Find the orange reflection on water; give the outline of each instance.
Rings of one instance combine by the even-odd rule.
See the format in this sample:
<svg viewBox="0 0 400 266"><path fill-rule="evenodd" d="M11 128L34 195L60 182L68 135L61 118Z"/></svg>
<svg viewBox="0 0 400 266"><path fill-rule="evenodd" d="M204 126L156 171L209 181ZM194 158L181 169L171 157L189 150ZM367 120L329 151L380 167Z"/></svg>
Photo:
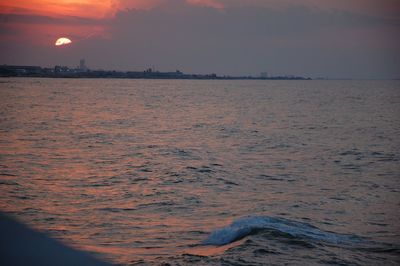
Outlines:
<svg viewBox="0 0 400 266"><path fill-rule="evenodd" d="M221 254L234 247L239 246L245 242L245 239L241 239L243 240L236 241L226 245L220 246L214 246L208 245L198 246L187 250L183 253L188 254L202 256L214 256L220 254Z"/></svg>

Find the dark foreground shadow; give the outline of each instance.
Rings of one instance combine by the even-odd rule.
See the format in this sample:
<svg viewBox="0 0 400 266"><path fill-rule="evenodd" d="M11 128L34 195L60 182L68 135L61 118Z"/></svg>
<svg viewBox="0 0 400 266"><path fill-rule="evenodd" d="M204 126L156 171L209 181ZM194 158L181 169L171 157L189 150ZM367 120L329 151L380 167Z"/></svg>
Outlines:
<svg viewBox="0 0 400 266"><path fill-rule="evenodd" d="M0 265L7 266L17 266L21 265L41 266L54 265L65 266L73 265L108 266L112 266L110 264L99 260L82 251L72 249L49 237L42 233L37 232L16 221L2 213L0 213Z"/></svg>

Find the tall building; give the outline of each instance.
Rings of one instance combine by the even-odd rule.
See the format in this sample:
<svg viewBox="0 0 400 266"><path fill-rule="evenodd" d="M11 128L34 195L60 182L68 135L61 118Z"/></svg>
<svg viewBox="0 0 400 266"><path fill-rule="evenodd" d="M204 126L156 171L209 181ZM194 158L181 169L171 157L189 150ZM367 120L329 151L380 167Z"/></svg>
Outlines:
<svg viewBox="0 0 400 266"><path fill-rule="evenodd" d="M87 71L88 69L85 64L85 59L81 59L80 61L79 68L80 71Z"/></svg>

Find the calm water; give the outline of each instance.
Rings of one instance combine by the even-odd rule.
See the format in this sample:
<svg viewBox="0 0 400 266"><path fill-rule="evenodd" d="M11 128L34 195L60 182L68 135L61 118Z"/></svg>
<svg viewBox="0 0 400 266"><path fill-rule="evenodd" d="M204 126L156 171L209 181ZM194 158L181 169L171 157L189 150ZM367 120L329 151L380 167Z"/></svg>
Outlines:
<svg viewBox="0 0 400 266"><path fill-rule="evenodd" d="M92 252L104 259L126 265L138 264L207 265L323 264L398 265L400 261L400 138L400 81L217 81L42 79L0 79L0 209L72 246Z"/></svg>

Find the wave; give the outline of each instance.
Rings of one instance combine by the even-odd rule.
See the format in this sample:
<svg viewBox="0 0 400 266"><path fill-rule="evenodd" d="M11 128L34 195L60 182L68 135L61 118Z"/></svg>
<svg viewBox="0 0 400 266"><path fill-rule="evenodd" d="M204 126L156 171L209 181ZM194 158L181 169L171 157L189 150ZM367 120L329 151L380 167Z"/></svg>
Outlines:
<svg viewBox="0 0 400 266"><path fill-rule="evenodd" d="M270 217L266 216L251 216L238 219L228 226L214 231L209 235L207 239L203 241L203 245L211 245L220 246L228 244L241 239L247 236L263 230L269 230L288 235L297 238L302 238L325 242L333 244L353 244L358 243L363 239L353 235L339 234L327 231L324 231L314 226L307 223L295 221L283 218Z"/></svg>

